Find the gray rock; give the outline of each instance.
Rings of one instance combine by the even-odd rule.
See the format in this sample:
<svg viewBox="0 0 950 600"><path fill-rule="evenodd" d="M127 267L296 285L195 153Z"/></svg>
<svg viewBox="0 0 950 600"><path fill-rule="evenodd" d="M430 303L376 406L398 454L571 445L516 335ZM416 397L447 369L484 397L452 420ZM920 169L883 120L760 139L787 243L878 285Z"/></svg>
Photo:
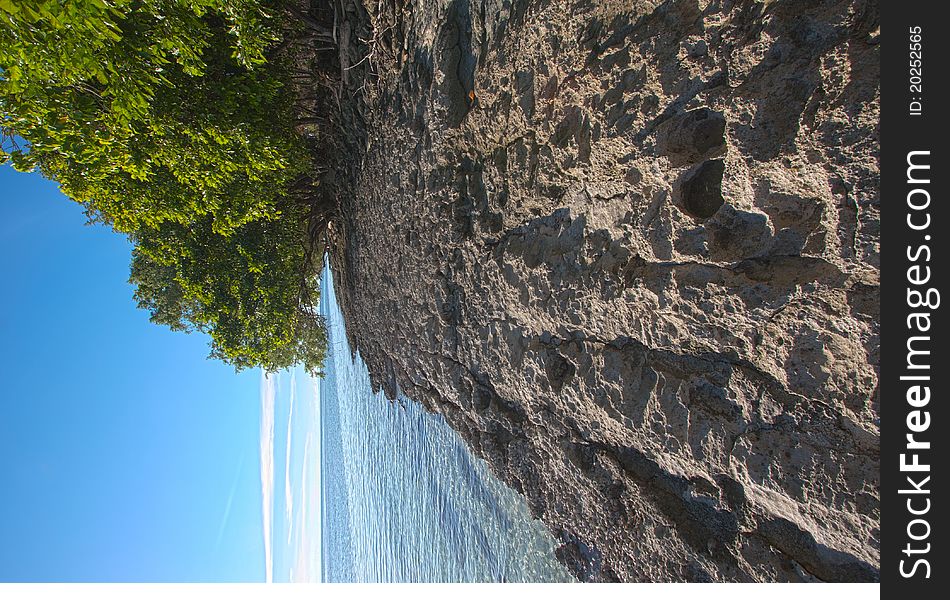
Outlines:
<svg viewBox="0 0 950 600"><path fill-rule="evenodd" d="M350 71L363 119L355 130L370 132L373 144L357 144L337 179L347 185L330 255L353 349L362 352L377 387L401 390L448 420L563 544L557 555L580 579L594 581L861 581L877 579L880 545L879 464L879 207L878 184L879 48L869 34L877 28L875 3L853 0L706 3L693 0L485 1L366 2L360 31L381 32L371 63Z"/></svg>

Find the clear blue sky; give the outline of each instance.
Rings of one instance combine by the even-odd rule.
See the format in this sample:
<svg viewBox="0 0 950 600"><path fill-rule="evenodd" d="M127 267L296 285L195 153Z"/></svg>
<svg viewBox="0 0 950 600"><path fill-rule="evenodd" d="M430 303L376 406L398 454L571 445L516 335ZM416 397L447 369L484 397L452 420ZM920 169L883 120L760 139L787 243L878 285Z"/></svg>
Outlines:
<svg viewBox="0 0 950 600"><path fill-rule="evenodd" d="M86 226L82 208L64 198L54 183L0 165L0 374L4 383L0 407L0 581L240 581L264 579L260 469L260 374L256 371L237 374L226 365L206 359L208 348L203 335L174 333L148 322L147 313L135 308L128 279L129 245L125 239L100 226Z"/></svg>

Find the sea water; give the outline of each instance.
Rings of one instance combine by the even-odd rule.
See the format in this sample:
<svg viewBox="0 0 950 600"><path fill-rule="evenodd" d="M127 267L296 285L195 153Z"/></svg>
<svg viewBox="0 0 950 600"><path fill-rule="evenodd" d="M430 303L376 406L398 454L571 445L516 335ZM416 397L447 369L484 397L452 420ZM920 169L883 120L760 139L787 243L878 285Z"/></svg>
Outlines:
<svg viewBox="0 0 950 600"><path fill-rule="evenodd" d="M459 435L438 415L430 414L405 396L393 403L371 389L367 368L359 356L351 357L341 313L334 295L332 273L324 268L320 308L328 325L330 349L320 384L322 580L329 582L392 582L573 581L554 555L556 542L542 523L533 519L522 497L493 476L485 462L473 456Z"/></svg>

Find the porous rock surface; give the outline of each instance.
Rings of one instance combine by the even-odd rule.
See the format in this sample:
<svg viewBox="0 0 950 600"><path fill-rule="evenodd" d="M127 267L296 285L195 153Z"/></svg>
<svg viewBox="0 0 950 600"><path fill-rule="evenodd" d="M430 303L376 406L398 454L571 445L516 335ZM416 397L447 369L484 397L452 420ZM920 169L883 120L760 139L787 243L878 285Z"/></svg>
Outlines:
<svg viewBox="0 0 950 600"><path fill-rule="evenodd" d="M525 0L370 0L338 14L339 25L371 54L348 71L350 89L359 86L366 139L337 178L347 188L330 258L354 351L359 350L377 384L391 396L398 390L444 416L501 479L518 491L561 544L557 557L582 581L876 581L879 556L879 381L878 12L875 1Z"/></svg>

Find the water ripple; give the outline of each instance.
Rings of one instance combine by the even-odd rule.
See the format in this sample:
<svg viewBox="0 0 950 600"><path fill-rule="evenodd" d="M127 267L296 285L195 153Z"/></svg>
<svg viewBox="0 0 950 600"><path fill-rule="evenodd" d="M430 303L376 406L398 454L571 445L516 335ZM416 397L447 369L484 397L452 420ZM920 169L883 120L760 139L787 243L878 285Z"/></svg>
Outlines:
<svg viewBox="0 0 950 600"><path fill-rule="evenodd" d="M321 387L323 581L392 582L572 581L569 573L554 559L555 540L541 523L532 518L522 498L492 475L484 461L473 456L458 434L438 415L426 413L418 404L402 397L396 404L372 392L366 366L359 356L351 360L342 317L332 289L332 274L325 268L320 307L329 327L330 350Z"/></svg>

